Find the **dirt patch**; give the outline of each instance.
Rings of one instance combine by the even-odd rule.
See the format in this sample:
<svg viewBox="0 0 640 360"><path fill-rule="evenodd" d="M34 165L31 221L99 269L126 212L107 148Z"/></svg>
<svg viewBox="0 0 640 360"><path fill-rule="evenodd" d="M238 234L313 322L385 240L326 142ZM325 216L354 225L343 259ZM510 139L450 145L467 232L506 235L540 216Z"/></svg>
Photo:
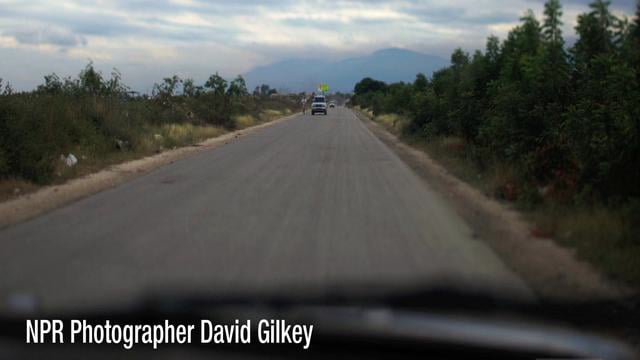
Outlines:
<svg viewBox="0 0 640 360"><path fill-rule="evenodd" d="M614 283L600 274L588 263L578 260L572 250L558 245L552 239L532 237L532 228L518 213L505 204L489 198L477 189L453 176L441 165L432 159L429 155L402 142L394 135L362 114L354 112L375 135L401 158L421 177L432 187L447 197L459 215L463 217L481 239L491 246L506 264L524 280L539 297L549 299L574 299L578 300L611 299L630 295L631 290L619 284Z"/></svg>
<svg viewBox="0 0 640 360"><path fill-rule="evenodd" d="M39 187L35 184L23 180L15 179L8 179L0 181L0 202L19 197L19 196L36 191Z"/></svg>
<svg viewBox="0 0 640 360"><path fill-rule="evenodd" d="M228 144L250 133L295 117L295 115L291 115L282 118L206 140L197 144L163 152L159 154L112 166L92 174L71 180L64 184L47 186L5 202L0 203L0 228L24 221L103 190L114 187L136 177L140 176L152 170L194 154Z"/></svg>

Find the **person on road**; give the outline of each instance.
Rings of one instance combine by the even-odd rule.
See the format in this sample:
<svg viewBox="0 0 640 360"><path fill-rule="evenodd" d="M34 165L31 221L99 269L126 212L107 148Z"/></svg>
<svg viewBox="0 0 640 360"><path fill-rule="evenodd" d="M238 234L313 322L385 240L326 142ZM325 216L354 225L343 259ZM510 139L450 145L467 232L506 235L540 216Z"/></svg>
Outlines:
<svg viewBox="0 0 640 360"><path fill-rule="evenodd" d="M307 98L305 97L304 96L301 100L302 108L302 112L304 116L306 113L306 108Z"/></svg>

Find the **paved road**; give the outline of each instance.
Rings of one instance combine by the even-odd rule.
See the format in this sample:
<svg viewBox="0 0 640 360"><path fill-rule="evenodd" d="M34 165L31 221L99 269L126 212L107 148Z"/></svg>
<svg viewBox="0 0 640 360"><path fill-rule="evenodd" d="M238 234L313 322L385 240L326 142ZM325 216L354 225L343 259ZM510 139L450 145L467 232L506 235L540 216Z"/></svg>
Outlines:
<svg viewBox="0 0 640 360"><path fill-rule="evenodd" d="M446 276L480 285L498 283L522 290L525 286L484 243L474 238L470 229L437 194L384 145L347 109L337 108L324 117L302 116L250 134L220 148L205 152L161 168L114 189L108 190L30 221L0 231L0 297L5 298L13 294L30 294L39 297L46 306L58 307L106 303L131 298L152 288L195 287L214 288L227 286L260 289L291 284L315 287L346 283L423 283Z"/></svg>

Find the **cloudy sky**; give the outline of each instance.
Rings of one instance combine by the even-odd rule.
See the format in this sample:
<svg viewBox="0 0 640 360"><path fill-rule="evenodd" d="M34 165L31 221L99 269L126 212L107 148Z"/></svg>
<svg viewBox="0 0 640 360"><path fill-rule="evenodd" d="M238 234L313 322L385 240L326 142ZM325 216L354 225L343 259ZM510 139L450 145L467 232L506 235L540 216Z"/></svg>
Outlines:
<svg viewBox="0 0 640 360"><path fill-rule="evenodd" d="M447 57L453 48L460 47L469 50L483 47L487 35L494 34L503 37L527 8L532 8L540 17L544 0L463 0L453 1L431 0L414 1L356 0L321 1L280 1L130 0L28 0L0 0L0 77L10 81L16 89L30 89L41 83L43 74L76 75L90 58L103 73L108 74L116 66L123 74L125 82L140 91L147 91L163 77L174 73L201 81L216 70L228 78L257 66L281 60L300 57L336 59L365 54L381 48L401 47ZM588 0L564 0L565 35L572 38L576 16L587 9ZM619 14L633 15L636 0L613 0L613 8Z"/></svg>

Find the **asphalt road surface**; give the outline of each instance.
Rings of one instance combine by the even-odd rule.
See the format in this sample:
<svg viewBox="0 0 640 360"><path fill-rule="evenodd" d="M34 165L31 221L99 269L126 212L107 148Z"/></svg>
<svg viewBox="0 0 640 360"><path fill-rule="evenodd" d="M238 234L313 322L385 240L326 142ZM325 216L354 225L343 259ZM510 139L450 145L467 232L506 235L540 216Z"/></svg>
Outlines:
<svg viewBox="0 0 640 360"><path fill-rule="evenodd" d="M221 288L266 289L274 286L295 291L292 285L322 289L337 284L424 284L445 279L480 286L496 284L525 292L527 288L481 240L475 239L470 229L447 204L442 195L436 193L360 122L349 109L330 109L328 116L301 116L252 133L220 148L209 150L161 168L118 187L97 194L34 219L0 231L0 298L11 299L23 294L38 298L45 307L71 307L107 304L137 297L152 289L199 288L204 290Z"/></svg>

